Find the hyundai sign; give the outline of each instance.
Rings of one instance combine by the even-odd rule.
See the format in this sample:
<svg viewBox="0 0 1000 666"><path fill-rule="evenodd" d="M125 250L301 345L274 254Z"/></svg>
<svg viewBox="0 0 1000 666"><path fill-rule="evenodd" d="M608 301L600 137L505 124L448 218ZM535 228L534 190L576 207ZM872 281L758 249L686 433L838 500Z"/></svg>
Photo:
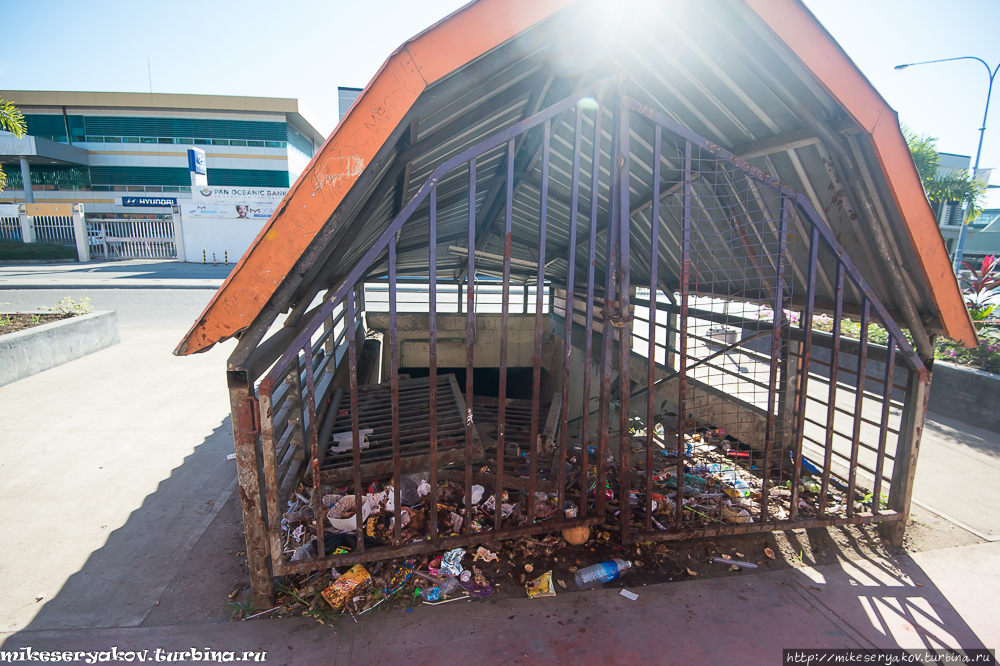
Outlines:
<svg viewBox="0 0 1000 666"><path fill-rule="evenodd" d="M206 156L204 150L196 148L188 148L187 152L189 165L189 171L201 175L207 175L206 160Z"/></svg>
<svg viewBox="0 0 1000 666"><path fill-rule="evenodd" d="M121 205L127 207L171 207L177 204L176 198L162 197L125 196L123 195Z"/></svg>

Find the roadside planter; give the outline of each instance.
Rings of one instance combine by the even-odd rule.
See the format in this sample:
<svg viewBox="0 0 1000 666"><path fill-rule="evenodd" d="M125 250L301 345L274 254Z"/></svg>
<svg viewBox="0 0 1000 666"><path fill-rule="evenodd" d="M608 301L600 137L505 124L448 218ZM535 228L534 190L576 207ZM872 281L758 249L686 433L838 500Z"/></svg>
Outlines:
<svg viewBox="0 0 1000 666"><path fill-rule="evenodd" d="M0 336L0 387L113 345L120 342L117 313L112 310L79 315Z"/></svg>
<svg viewBox="0 0 1000 666"><path fill-rule="evenodd" d="M965 423L1000 433L1000 409L998 409L998 396L1000 396L1000 375L966 366L948 363L938 360L934 363L933 380L931 387L928 409L949 416Z"/></svg>

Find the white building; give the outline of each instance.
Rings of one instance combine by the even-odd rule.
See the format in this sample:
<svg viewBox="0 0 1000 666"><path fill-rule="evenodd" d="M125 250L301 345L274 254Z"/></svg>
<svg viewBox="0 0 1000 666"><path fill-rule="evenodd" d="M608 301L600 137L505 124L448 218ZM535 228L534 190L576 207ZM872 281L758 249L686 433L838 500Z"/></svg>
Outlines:
<svg viewBox="0 0 1000 666"><path fill-rule="evenodd" d="M303 115L296 99L135 93L0 91L0 97L14 103L25 116L29 136L19 140L0 132L0 161L9 186L0 195L0 203L83 203L94 249L99 255L104 245L93 240L104 233L109 237L144 226L174 230L174 257L182 245L188 260L215 252L220 262L226 253L230 261L238 260L267 219L252 215L227 225L217 218L181 221L182 207L194 203L186 149L193 147L204 150L207 160L207 185L280 195L295 181L325 138Z"/></svg>

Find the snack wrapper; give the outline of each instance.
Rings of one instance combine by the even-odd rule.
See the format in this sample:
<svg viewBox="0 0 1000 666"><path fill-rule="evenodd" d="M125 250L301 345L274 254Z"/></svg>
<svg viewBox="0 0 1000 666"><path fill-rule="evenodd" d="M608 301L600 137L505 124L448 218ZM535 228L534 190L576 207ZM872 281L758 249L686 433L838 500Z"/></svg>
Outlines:
<svg viewBox="0 0 1000 666"><path fill-rule="evenodd" d="M371 576L361 564L357 564L321 592L322 596L334 610L339 610L344 607L355 589L371 580Z"/></svg>
<svg viewBox="0 0 1000 666"><path fill-rule="evenodd" d="M537 598L552 597L556 596L552 581L552 572L547 570L543 575L536 579L527 582L525 586L529 598Z"/></svg>

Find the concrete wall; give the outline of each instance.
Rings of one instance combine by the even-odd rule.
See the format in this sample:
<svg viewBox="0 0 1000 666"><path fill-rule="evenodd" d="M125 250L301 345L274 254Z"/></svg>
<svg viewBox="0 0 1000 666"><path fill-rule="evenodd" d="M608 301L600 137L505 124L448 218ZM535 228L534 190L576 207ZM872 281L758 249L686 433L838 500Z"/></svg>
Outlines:
<svg viewBox="0 0 1000 666"><path fill-rule="evenodd" d="M1000 433L1000 375L935 360L933 372L928 409L976 426Z"/></svg>
<svg viewBox="0 0 1000 666"><path fill-rule="evenodd" d="M120 342L117 313L113 311L102 311L79 316L0 336L0 386L10 383L113 345Z"/></svg>
<svg viewBox="0 0 1000 666"><path fill-rule="evenodd" d="M260 232L267 220L259 219L230 219L196 218L174 215L175 225L179 222L183 240L184 256L178 260L195 263L203 263L203 250L205 259L210 264L213 260L213 252L218 263L223 263L226 251L228 254L228 262L234 264L238 262Z"/></svg>

